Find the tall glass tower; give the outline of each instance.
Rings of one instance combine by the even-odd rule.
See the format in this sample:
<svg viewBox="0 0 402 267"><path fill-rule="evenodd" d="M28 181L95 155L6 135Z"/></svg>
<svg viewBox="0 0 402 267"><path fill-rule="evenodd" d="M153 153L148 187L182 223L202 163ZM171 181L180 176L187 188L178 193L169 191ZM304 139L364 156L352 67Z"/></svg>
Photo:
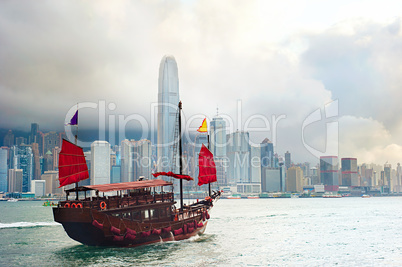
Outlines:
<svg viewBox="0 0 402 267"><path fill-rule="evenodd" d="M178 108L179 98L179 84L177 64L173 56L164 56L161 61L159 70L158 93L158 144L157 152L158 160L158 164L157 171L171 171L171 163L173 160L173 152L172 147L174 140L174 132L176 125L176 116Z"/></svg>

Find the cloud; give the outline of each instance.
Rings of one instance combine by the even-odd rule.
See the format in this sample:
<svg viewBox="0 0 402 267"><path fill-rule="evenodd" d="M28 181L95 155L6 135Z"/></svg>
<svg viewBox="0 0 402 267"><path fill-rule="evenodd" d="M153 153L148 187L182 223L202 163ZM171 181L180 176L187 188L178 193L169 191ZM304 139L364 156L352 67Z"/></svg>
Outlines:
<svg viewBox="0 0 402 267"><path fill-rule="evenodd" d="M116 110L106 109L106 115L124 115L139 114L150 121L152 103L157 101L158 71L160 60L165 53L175 55L179 70L180 94L186 117L201 114L212 118L218 105L220 113L233 118L237 130L238 99L241 101L242 128L247 120L256 115L266 116L270 123L270 129L263 132L251 132L251 140L258 143L266 137L273 138L272 116L287 115L278 122L276 151L283 154L287 150L291 151L295 162L316 159L308 153L301 140L301 125L310 113L335 99L339 100L341 136L340 153L353 154L352 146L363 159L365 148L372 156L376 148L395 152L398 133L402 133L402 121L398 115L402 111L399 103L402 65L401 19L382 20L394 16L397 4L387 3L390 8L375 19L370 19L371 13L363 10L346 1L331 2L329 6L313 1L285 1L281 2L251 1L120 1L116 2L104 1L89 2L81 1L42 1L40 5L29 1L1 1L0 6L0 105L1 127L29 127L30 122L38 122L43 130L61 130L67 111L78 102L115 103ZM327 119L305 129L308 143L324 151ZM79 114L82 127L98 129L98 110L85 109ZM254 127L264 125L261 120L256 119L250 124ZM367 5L374 11L377 3L370 0ZM350 14L350 6L354 7L354 13Z"/></svg>

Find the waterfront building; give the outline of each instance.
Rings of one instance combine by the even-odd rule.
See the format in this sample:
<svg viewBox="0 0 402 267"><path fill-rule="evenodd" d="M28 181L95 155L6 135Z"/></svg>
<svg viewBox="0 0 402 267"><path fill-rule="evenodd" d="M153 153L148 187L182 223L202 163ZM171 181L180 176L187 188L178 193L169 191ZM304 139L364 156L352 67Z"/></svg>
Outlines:
<svg viewBox="0 0 402 267"><path fill-rule="evenodd" d="M259 146L250 146L250 182L253 183L261 183L261 157L261 147Z"/></svg>
<svg viewBox="0 0 402 267"><path fill-rule="evenodd" d="M7 162L8 154L8 150L4 148L0 148L0 192L8 192L8 180L7 182L8 170Z"/></svg>
<svg viewBox="0 0 402 267"><path fill-rule="evenodd" d="M42 180L46 181L45 194L46 195L50 194L53 195L57 195L61 196L64 195L64 191L63 188L59 188L59 184L58 179L59 172L57 171L45 171L41 176L41 180Z"/></svg>
<svg viewBox="0 0 402 267"><path fill-rule="evenodd" d="M355 158L342 158L341 161L341 174L342 178L341 181L341 185L346 186L360 186L360 184L357 169L357 159ZM364 167L364 173L366 169Z"/></svg>
<svg viewBox="0 0 402 267"><path fill-rule="evenodd" d="M338 157L334 156L321 156L320 159L320 176L321 182L322 184L331 186L334 185L339 185L338 176Z"/></svg>
<svg viewBox="0 0 402 267"><path fill-rule="evenodd" d="M210 145L210 150L213 154L215 158L227 157L226 156L227 152L226 135L226 123L222 118L217 115L218 116L214 117L210 124L210 136L211 140Z"/></svg>
<svg viewBox="0 0 402 267"><path fill-rule="evenodd" d="M10 148L15 144L14 141L14 133L13 135L12 130L9 130L5 136L3 140L3 145Z"/></svg>
<svg viewBox="0 0 402 267"><path fill-rule="evenodd" d="M301 192L303 189L303 172L301 168L297 166L293 166L289 168L288 168L286 172L286 191L291 192Z"/></svg>
<svg viewBox="0 0 402 267"><path fill-rule="evenodd" d="M46 195L46 181L44 180L32 180L31 183L31 192L35 194L35 197L42 197Z"/></svg>
<svg viewBox="0 0 402 267"><path fill-rule="evenodd" d="M402 178L401 180L402 173L402 169L400 163L397 163L396 176L396 183L395 190L394 190L396 193L400 193L402 190Z"/></svg>
<svg viewBox="0 0 402 267"><path fill-rule="evenodd" d="M282 191L280 188L280 173L281 169L279 168L263 167L262 169L261 190L263 192L278 192Z"/></svg>
<svg viewBox="0 0 402 267"><path fill-rule="evenodd" d="M285 154L285 165L286 169L289 169L290 168L292 164L291 163L291 154L288 150Z"/></svg>
<svg viewBox="0 0 402 267"><path fill-rule="evenodd" d="M250 171L250 155L249 134L248 132L240 131L236 131L236 132L229 134L227 138L228 142L227 154L229 162L228 171L228 185L234 185L238 183L250 183L249 169Z"/></svg>
<svg viewBox="0 0 402 267"><path fill-rule="evenodd" d="M273 143L267 138L265 138L260 145L261 153L261 168L266 167L275 167L274 162L274 150Z"/></svg>
<svg viewBox="0 0 402 267"><path fill-rule="evenodd" d="M23 189L23 170L21 169L9 169L8 172L8 192L19 192L21 193Z"/></svg>
<svg viewBox="0 0 402 267"><path fill-rule="evenodd" d="M106 184L110 184L110 144L106 141L94 141L91 145L91 177L90 175L91 181L91 185Z"/></svg>
<svg viewBox="0 0 402 267"><path fill-rule="evenodd" d="M178 68L174 56L164 56L161 61L159 69L158 90L158 132L157 139L158 148L157 155L158 159L157 161L158 171L170 171L173 158L172 146L174 142L174 132L177 126L176 123L176 119L179 101L179 87Z"/></svg>

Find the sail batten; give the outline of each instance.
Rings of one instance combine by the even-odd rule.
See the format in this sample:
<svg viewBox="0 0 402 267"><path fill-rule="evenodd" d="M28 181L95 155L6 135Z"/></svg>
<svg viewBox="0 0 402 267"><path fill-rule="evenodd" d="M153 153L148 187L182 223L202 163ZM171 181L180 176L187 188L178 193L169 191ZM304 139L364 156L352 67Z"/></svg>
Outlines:
<svg viewBox="0 0 402 267"><path fill-rule="evenodd" d="M79 182L79 181L84 180L89 178L88 168L86 162L84 154L82 148L77 146L74 144L64 139L63 140L62 149L59 155L59 177L60 187Z"/></svg>
<svg viewBox="0 0 402 267"><path fill-rule="evenodd" d="M200 186L204 184L208 184L213 182L217 182L216 167L213 157L213 155L209 150L203 143L199 154L199 168L198 185Z"/></svg>

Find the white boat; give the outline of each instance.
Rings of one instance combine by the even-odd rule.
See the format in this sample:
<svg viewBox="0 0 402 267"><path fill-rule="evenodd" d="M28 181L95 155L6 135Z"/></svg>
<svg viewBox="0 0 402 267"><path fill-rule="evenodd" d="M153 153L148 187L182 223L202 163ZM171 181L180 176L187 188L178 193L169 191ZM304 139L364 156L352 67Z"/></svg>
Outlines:
<svg viewBox="0 0 402 267"><path fill-rule="evenodd" d="M370 195L366 194L364 194L363 193L362 198L370 198Z"/></svg>
<svg viewBox="0 0 402 267"><path fill-rule="evenodd" d="M17 202L18 200L19 199L11 198L6 201L8 202Z"/></svg>

